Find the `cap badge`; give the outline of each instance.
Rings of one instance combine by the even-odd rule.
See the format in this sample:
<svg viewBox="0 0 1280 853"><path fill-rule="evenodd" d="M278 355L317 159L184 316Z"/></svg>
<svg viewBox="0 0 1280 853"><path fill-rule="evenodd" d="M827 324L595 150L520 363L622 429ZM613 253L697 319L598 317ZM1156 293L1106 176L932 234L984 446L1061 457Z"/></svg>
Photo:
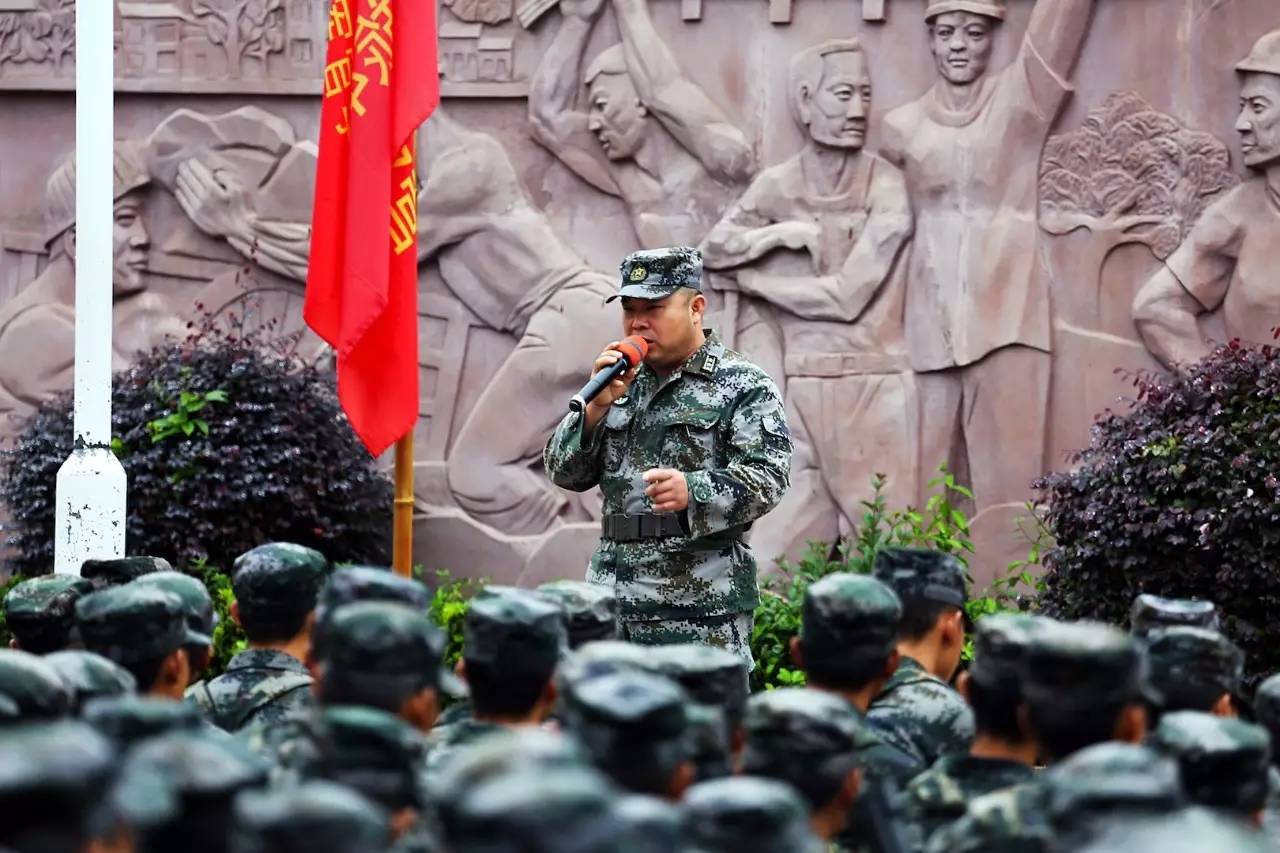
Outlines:
<svg viewBox="0 0 1280 853"><path fill-rule="evenodd" d="M648 271L646 267L642 265L636 265L631 270L629 276L630 281L634 282L638 282L642 281L648 277Z"/></svg>

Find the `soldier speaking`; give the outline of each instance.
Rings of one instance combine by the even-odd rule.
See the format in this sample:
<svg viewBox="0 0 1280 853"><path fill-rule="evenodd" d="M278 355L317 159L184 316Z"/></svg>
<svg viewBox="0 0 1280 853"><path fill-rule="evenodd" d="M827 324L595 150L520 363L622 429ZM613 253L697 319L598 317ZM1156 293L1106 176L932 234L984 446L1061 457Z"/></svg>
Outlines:
<svg viewBox="0 0 1280 853"><path fill-rule="evenodd" d="M743 538L753 522L776 506L788 485L792 444L779 391L768 375L701 326L707 302L701 291L702 258L695 248L669 248L633 253L622 262L620 291L625 335L641 337L649 345L642 362L608 384L578 412L571 412L561 421L545 448L544 464L554 484L580 492L600 485L604 500L601 539L588 567L587 580L615 590L624 637L639 644L698 642L730 649L749 661L753 609L758 605L757 562ZM615 341L595 360L593 374L608 368L624 357Z"/></svg>

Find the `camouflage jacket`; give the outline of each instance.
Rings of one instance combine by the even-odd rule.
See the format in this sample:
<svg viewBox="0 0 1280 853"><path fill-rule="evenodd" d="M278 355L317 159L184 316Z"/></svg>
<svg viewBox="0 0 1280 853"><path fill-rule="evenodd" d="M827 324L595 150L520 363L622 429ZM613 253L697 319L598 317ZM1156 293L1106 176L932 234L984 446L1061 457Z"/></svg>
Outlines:
<svg viewBox="0 0 1280 853"><path fill-rule="evenodd" d="M1269 790L1263 813L1262 829L1273 850L1280 850L1280 771L1273 765L1268 771Z"/></svg>
<svg viewBox="0 0 1280 853"><path fill-rule="evenodd" d="M459 721L432 729L426 738L428 750L425 763L425 771L428 779L437 777L443 769L459 750L485 736L503 730L502 726L467 718Z"/></svg>
<svg viewBox="0 0 1280 853"><path fill-rule="evenodd" d="M863 770L864 778L846 826L833 842L832 849L844 853L868 853L881 848L875 841L877 824L885 831L894 832L904 841L909 839L908 827L898 807L902 787L924 768L911 757L868 729L863 729L857 752L858 766Z"/></svg>
<svg viewBox="0 0 1280 853"><path fill-rule="evenodd" d="M210 721L224 730L234 732L254 724L277 721L295 712L309 710L315 705L311 689L313 679L303 663L287 653L268 649L250 649L234 656L223 674L207 682L197 682L188 689L186 696L201 707Z"/></svg>
<svg viewBox="0 0 1280 853"><path fill-rule="evenodd" d="M867 716L868 725L887 742L911 756L924 768L929 767L947 753L967 753L976 734L972 712L960 695L947 684L930 674L916 660L903 656L899 667L870 706Z"/></svg>
<svg viewBox="0 0 1280 853"><path fill-rule="evenodd" d="M913 837L913 848L918 851L923 850L928 839L941 827L963 817L969 803L984 795L1028 781L1034 777L1033 769L1021 762L960 755L946 755L939 759L932 767L909 782L903 791L902 812Z"/></svg>
<svg viewBox="0 0 1280 853"><path fill-rule="evenodd" d="M653 468L675 468L686 474L690 502L683 519L688 535L631 542L602 540L590 562L586 579L615 588L621 616L629 620L697 619L752 611L758 603L755 557L742 540L749 525L776 505L789 483L792 444L781 397L771 378L709 333L705 344L665 380L643 364L627 396L617 401L589 435L584 432L582 416L572 412L559 423L544 452L545 467L553 483L579 492L600 485L606 513L651 514L653 506L644 493L643 472Z"/></svg>
<svg viewBox="0 0 1280 853"><path fill-rule="evenodd" d="M935 831L924 846L927 853L1040 853L1051 851L1055 835L1050 816L1045 785L1037 778L980 797L970 802L965 815Z"/></svg>

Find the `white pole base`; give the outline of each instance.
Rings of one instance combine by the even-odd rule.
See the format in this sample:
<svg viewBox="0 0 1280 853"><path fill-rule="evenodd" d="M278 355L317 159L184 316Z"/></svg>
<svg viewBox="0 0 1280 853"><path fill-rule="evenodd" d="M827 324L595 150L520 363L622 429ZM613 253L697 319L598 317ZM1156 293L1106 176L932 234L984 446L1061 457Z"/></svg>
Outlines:
<svg viewBox="0 0 1280 853"><path fill-rule="evenodd" d="M126 500L127 477L122 465L109 448L78 446L59 469L56 482L55 573L79 575L83 562L88 559L107 559L123 557L125 548Z"/></svg>

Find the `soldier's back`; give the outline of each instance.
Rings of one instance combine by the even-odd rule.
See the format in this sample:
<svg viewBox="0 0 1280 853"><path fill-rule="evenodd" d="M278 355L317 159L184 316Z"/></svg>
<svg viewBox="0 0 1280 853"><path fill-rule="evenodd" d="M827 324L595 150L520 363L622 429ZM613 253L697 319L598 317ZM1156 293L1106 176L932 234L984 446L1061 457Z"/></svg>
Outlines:
<svg viewBox="0 0 1280 853"><path fill-rule="evenodd" d="M1014 761L974 757L966 755L949 755L940 759L931 767L908 782L903 793L903 815L914 837L916 848L922 850L934 833L942 827L962 818L969 804L983 796L1027 782L1033 778L1033 770L1027 765Z"/></svg>
<svg viewBox="0 0 1280 853"><path fill-rule="evenodd" d="M948 753L967 753L975 734L975 724L972 712L959 694L944 682L929 673L915 660L904 657L898 669L872 703L867 714L868 724L883 740L905 752L926 768Z"/></svg>
<svg viewBox="0 0 1280 853"><path fill-rule="evenodd" d="M189 688L187 695L203 709L212 723L227 731L236 732L253 726L279 722L293 715L309 712L316 705L312 691L313 679L304 664L286 653L272 650L249 650L234 656L223 674L207 682L200 682Z"/></svg>

